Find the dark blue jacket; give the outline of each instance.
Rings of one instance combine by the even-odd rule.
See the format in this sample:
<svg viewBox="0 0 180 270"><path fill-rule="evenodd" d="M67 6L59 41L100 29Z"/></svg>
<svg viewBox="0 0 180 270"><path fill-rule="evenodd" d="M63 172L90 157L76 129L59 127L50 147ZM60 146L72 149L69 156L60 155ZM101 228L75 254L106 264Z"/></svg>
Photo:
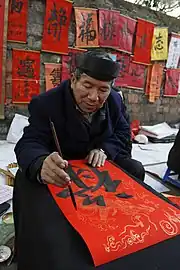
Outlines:
<svg viewBox="0 0 180 270"><path fill-rule="evenodd" d="M76 107L72 94L69 81L64 81L57 87L34 98L29 105L29 111L30 115L29 120L29 126L24 129L24 135L17 144L15 148L18 164L23 171L27 171L31 167L31 171L33 171L33 163L35 168L35 173L42 163L42 161L37 162L54 151L57 151L54 143L52 134L49 123L49 117L54 123L59 141L62 149L63 155L65 159L82 159L86 157L90 150L97 148L102 148L107 153L108 158L115 161L117 157L120 158L129 157L131 152L130 131L129 123L127 121L124 116L124 105L120 95L113 90L111 92L107 100L105 108L105 119L102 124L98 121L93 124L95 129L98 129L93 134L91 131L91 127L88 129L82 120Z"/></svg>

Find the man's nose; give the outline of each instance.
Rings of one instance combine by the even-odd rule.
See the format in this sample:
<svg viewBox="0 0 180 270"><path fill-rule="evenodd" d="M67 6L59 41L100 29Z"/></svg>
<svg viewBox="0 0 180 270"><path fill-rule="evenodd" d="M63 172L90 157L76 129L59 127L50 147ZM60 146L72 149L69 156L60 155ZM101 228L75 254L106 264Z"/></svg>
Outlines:
<svg viewBox="0 0 180 270"><path fill-rule="evenodd" d="M94 101L98 101L98 99L99 99L97 90L91 90L88 95L89 100L96 102Z"/></svg>

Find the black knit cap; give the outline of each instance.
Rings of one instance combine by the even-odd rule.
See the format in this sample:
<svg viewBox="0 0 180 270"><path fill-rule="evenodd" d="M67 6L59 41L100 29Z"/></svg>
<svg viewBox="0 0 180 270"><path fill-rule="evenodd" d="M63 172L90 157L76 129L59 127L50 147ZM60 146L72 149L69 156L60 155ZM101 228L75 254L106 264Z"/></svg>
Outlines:
<svg viewBox="0 0 180 270"><path fill-rule="evenodd" d="M112 60L108 53L93 51L88 51L87 53L81 54L78 55L76 61L76 67L89 76L98 80L103 81L111 81L118 77L120 70L120 64Z"/></svg>

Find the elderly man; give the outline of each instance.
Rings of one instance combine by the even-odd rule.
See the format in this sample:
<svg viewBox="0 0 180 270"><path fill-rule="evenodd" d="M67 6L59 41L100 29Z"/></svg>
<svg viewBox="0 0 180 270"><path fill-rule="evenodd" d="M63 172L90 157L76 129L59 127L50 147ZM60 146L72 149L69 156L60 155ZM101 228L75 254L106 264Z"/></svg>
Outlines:
<svg viewBox="0 0 180 270"><path fill-rule="evenodd" d="M90 256L84 243L69 224L55 204L46 186L49 183L63 187L69 184L70 177L64 170L70 159L87 159L88 163L95 167L100 167L104 165L106 159L112 160L128 173L139 180L144 180L144 169L141 163L131 158L131 138L130 127L125 115L124 106L120 95L110 88L112 83L119 73L119 64L112 61L108 54L97 52L89 52L82 55L77 62L77 68L71 79L63 82L57 87L34 98L29 105L29 126L25 128L23 136L16 146L15 151L20 169L16 177L14 193L14 215L16 235L16 249L18 264L18 270L42 270L94 269ZM50 127L50 119L54 124L63 154L63 158L58 155ZM86 261L87 266L81 261L76 264L79 256Z"/></svg>

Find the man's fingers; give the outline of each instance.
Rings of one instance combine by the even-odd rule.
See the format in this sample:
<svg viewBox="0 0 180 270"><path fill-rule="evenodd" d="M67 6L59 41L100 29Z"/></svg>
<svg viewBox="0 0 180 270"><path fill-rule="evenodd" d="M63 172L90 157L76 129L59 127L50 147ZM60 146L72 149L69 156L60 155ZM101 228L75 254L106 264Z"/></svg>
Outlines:
<svg viewBox="0 0 180 270"><path fill-rule="evenodd" d="M57 152L55 152L50 155L50 156L53 162L57 164L56 165L63 169L67 168L68 164L68 162L61 157L60 156Z"/></svg>
<svg viewBox="0 0 180 270"><path fill-rule="evenodd" d="M94 152L90 152L89 156L88 157L88 163L91 164L92 164L92 163L94 156L95 153Z"/></svg>
<svg viewBox="0 0 180 270"><path fill-rule="evenodd" d="M99 158L97 163L97 167L100 167L102 164L102 153L99 153Z"/></svg>
<svg viewBox="0 0 180 270"><path fill-rule="evenodd" d="M101 166L104 166L105 162L107 158L108 157L104 154L103 153L102 159Z"/></svg>
<svg viewBox="0 0 180 270"><path fill-rule="evenodd" d="M95 167L97 166L100 156L100 155L97 151L94 155L92 163L92 166Z"/></svg>

